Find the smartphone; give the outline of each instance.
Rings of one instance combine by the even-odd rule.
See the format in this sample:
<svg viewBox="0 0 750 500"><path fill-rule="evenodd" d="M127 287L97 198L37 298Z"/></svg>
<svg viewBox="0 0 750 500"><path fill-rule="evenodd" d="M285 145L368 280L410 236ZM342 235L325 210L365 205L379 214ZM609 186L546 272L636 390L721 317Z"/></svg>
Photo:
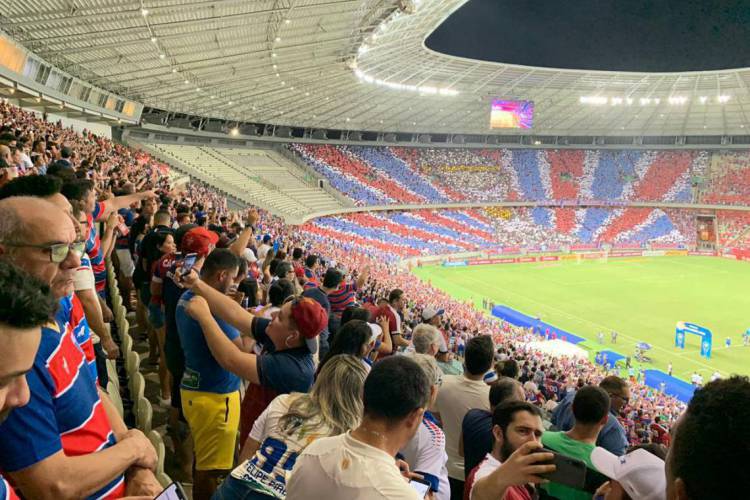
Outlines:
<svg viewBox="0 0 750 500"><path fill-rule="evenodd" d="M549 453L553 454L553 460L546 462L537 462L536 465L549 464L553 464L557 467L554 472L540 475L540 476L552 482L568 486L575 489L583 490L586 484L587 465L583 461L560 454L552 450L544 448L541 448L534 451L536 453Z"/></svg>
<svg viewBox="0 0 750 500"><path fill-rule="evenodd" d="M181 275L186 276L190 273L197 259L197 253L191 253L186 255L182 261L181 270Z"/></svg>
<svg viewBox="0 0 750 500"><path fill-rule="evenodd" d="M154 500L188 500L188 497L183 489L179 483L173 482L158 495Z"/></svg>
<svg viewBox="0 0 750 500"><path fill-rule="evenodd" d="M424 480L416 478L412 478L409 483L412 488L417 492L420 498L426 498L430 491L430 487L431 487L430 483Z"/></svg>

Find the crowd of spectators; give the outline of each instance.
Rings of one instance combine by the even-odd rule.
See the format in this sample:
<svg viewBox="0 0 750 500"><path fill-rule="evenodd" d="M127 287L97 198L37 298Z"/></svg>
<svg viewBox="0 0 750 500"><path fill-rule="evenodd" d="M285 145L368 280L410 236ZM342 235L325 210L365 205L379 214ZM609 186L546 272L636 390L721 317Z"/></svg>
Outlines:
<svg viewBox="0 0 750 500"><path fill-rule="evenodd" d="M711 382L697 392L689 407L638 382L608 374L585 359L552 356L532 347L543 339L531 331L486 316L469 302L459 302L395 265L391 245L367 246L306 227L294 228L256 208L233 214L210 187L191 183L178 189L170 182L169 167L144 154L86 132L80 134L3 103L0 139L12 145L45 142L36 155L3 166L0 188L0 337L8 347L0 353L0 392L0 466L0 497L11 497L13 488L26 498L153 497L163 489L155 480L156 452L141 431L127 428L106 392L105 358L118 359L118 347L108 334L112 317L101 265L107 257L116 262L126 304L135 309L138 327L148 340L152 360L160 365L160 404L171 407L168 432L184 479L192 479L194 498L406 498L441 498L532 498L544 474L554 471L547 453L531 454L542 445L601 474L600 481L572 490L557 480L543 486L545 493L563 499L621 488L633 496L639 478L620 475L616 464L641 458L631 445L668 444L670 428L677 427L666 463L661 456L653 467L662 481L648 485L649 498L729 498L725 471L742 478L749 461L741 445L749 440L750 382L740 377ZM471 451L475 466L467 471L465 433L484 436L482 451ZM465 221L468 214L447 213L399 223L426 227L443 217ZM450 226L432 236L449 248ZM479 214L471 225L478 230L490 222ZM563 433L546 432L544 420L554 422ZM468 234L458 247L472 247Z"/></svg>

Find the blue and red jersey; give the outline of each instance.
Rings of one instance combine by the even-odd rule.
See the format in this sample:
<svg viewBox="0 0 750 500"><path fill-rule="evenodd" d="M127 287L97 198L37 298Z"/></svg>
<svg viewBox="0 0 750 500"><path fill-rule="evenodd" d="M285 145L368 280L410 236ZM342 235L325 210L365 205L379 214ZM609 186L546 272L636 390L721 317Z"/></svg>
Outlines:
<svg viewBox="0 0 750 500"><path fill-rule="evenodd" d="M85 248L91 262L91 266L94 273L97 294L105 291L106 285L106 276L107 276L104 256L101 247L101 241L95 223L101 220L105 209L105 202L97 202L95 206L93 214L87 216L88 226L88 235Z"/></svg>
<svg viewBox="0 0 750 500"><path fill-rule="evenodd" d="M0 475L0 500L20 500L18 496L8 482Z"/></svg>
<svg viewBox="0 0 750 500"><path fill-rule="evenodd" d="M70 322L76 339L85 356L87 365L96 383L98 384L98 374L96 364L96 357L90 327L87 321L82 304L74 293L69 302L71 309L69 313ZM65 314L65 312L58 312L58 314Z"/></svg>
<svg viewBox="0 0 750 500"><path fill-rule="evenodd" d="M68 457L86 455L100 451L114 445L116 441L94 379L87 365L86 357L75 336L74 307L72 298L66 297L60 300L60 307L54 321L42 328L42 337L32 370L26 375L30 391L30 400L26 406L15 409L0 426L0 469L10 473L29 467L61 451ZM125 492L124 475L118 475L108 484L88 498L99 499L120 498Z"/></svg>
<svg viewBox="0 0 750 500"><path fill-rule="evenodd" d="M331 306L331 312L340 316L347 307L355 302L357 287L355 283L352 282L348 283L343 283L334 291L328 294L328 298Z"/></svg>

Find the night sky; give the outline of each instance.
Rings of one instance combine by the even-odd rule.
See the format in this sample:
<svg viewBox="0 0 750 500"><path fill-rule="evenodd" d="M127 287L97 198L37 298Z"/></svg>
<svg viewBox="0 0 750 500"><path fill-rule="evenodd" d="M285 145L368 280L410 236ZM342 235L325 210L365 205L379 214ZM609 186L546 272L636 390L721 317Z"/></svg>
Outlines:
<svg viewBox="0 0 750 500"><path fill-rule="evenodd" d="M434 50L452 55L513 64L559 68L659 72L711 70L750 67L750 0L699 1L695 0L644 1L640 0L471 0L446 20L427 40L427 46Z"/></svg>

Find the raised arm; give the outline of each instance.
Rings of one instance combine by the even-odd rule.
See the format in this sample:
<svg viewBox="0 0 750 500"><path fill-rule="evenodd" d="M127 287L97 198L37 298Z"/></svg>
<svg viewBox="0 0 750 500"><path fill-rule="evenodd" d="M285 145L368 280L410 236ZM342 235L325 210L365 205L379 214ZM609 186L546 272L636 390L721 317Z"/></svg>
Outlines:
<svg viewBox="0 0 750 500"><path fill-rule="evenodd" d="M194 270L189 275L183 279L183 283L194 291L198 295L204 298L208 304L209 309L216 315L245 334L252 335L252 320L254 316L246 310L239 304L231 298L214 289L199 279Z"/></svg>
<svg viewBox="0 0 750 500"><path fill-rule="evenodd" d="M257 211L253 209L248 211L246 218L246 227L240 234L235 242L230 247L230 251L241 257L249 242L253 235L255 226L259 219Z"/></svg>
<svg viewBox="0 0 750 500"><path fill-rule="evenodd" d="M209 308L207 301L202 296L194 296L186 308L188 314L199 323L212 355L223 368L253 383L259 383L257 364L257 358L255 354L243 352L235 343L226 336L214 319Z"/></svg>

